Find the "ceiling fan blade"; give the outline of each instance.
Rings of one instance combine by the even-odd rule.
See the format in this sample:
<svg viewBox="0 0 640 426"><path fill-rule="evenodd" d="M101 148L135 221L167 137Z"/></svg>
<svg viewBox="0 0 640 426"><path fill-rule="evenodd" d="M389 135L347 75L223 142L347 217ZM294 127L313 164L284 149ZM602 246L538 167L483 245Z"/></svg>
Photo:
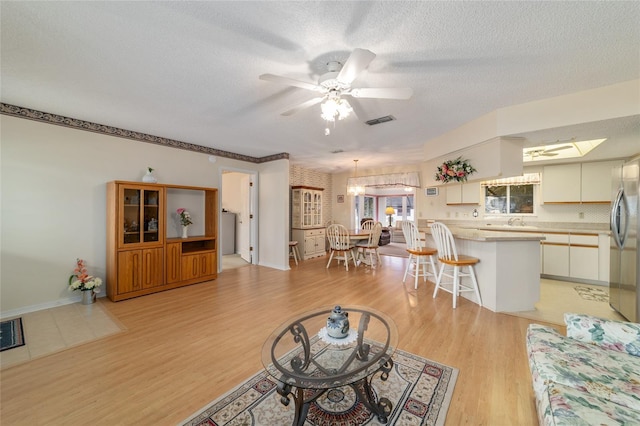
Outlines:
<svg viewBox="0 0 640 426"><path fill-rule="evenodd" d="M358 120L365 121L365 118L367 115L361 105L359 101L355 98L354 98L349 101L348 102L351 107L353 111L353 113Z"/></svg>
<svg viewBox="0 0 640 426"><path fill-rule="evenodd" d="M259 79L266 81L292 86L314 91L320 91L321 87L315 84L288 78L271 74L263 74L259 76Z"/></svg>
<svg viewBox="0 0 640 426"><path fill-rule="evenodd" d="M356 88L351 90L348 94L356 98L371 98L394 99L408 99L412 97L413 91L411 88Z"/></svg>
<svg viewBox="0 0 640 426"><path fill-rule="evenodd" d="M300 104L293 108L282 113L280 114L284 116L289 116L301 110L305 109L321 102L324 98L325 97L318 97L309 100Z"/></svg>
<svg viewBox="0 0 640 426"><path fill-rule="evenodd" d="M336 79L342 83L350 85L363 70L366 69L370 62L376 57L375 53L365 49L356 48L351 54L343 66Z"/></svg>
<svg viewBox="0 0 640 426"><path fill-rule="evenodd" d="M547 151L548 152L543 152L538 155L542 156L556 156L560 154L556 153L555 153Z"/></svg>
<svg viewBox="0 0 640 426"><path fill-rule="evenodd" d="M563 146L562 146L550 149L545 149L545 151L543 152L550 153L548 152L553 152L566 149L572 148L572 146L570 145L565 145Z"/></svg>

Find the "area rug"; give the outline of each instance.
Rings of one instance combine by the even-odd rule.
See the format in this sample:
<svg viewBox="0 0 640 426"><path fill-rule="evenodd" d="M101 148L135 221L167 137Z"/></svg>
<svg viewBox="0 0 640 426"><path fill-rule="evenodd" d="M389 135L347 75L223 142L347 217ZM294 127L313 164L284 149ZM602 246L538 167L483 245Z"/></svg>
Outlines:
<svg viewBox="0 0 640 426"><path fill-rule="evenodd" d="M22 318L16 318L14 319L8 320L0 322L0 351L3 351L22 346L25 344L22 323Z"/></svg>
<svg viewBox="0 0 640 426"><path fill-rule="evenodd" d="M386 381L381 381L379 372L373 377L372 386L377 395L384 396L392 402L393 406L386 425L430 425L439 426L444 425L446 415L458 374L458 369L440 364L407 352L397 350L393 357L394 367ZM260 426L291 425L293 420L294 401L285 407L276 391L277 382L263 370L214 401L182 423L183 426ZM350 387L345 386L326 393L310 406L304 426L340 426L383 425L363 405Z"/></svg>
<svg viewBox="0 0 640 426"><path fill-rule="evenodd" d="M406 244L402 243L389 243L389 244L381 246L378 249L379 254L382 255L400 257L408 257L409 255L406 249Z"/></svg>
<svg viewBox="0 0 640 426"><path fill-rule="evenodd" d="M604 289L582 286L575 286L574 288L576 291L583 299L588 300L602 302L609 302L609 294L608 289Z"/></svg>

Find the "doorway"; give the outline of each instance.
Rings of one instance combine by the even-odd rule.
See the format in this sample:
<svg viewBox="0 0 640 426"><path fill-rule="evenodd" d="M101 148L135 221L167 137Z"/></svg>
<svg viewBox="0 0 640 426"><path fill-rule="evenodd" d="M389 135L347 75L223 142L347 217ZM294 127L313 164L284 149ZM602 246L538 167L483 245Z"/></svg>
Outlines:
<svg viewBox="0 0 640 426"><path fill-rule="evenodd" d="M258 264L256 239L257 235L256 228L257 218L256 214L257 172L230 168L221 170L221 188L219 220L219 271L235 268L251 264Z"/></svg>

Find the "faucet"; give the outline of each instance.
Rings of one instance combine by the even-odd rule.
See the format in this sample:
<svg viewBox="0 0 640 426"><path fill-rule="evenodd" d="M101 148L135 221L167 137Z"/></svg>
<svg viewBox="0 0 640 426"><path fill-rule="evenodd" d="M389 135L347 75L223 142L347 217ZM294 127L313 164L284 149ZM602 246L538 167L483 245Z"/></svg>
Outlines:
<svg viewBox="0 0 640 426"><path fill-rule="evenodd" d="M508 226L513 226L516 221L519 220L521 221L521 226L524 226L524 223L523 223L521 218L515 217L513 217L508 220Z"/></svg>

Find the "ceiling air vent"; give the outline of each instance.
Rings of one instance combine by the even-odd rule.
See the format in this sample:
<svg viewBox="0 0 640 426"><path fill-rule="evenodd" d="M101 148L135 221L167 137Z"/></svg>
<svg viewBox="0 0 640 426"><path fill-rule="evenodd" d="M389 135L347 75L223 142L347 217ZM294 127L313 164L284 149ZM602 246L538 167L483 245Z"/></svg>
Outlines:
<svg viewBox="0 0 640 426"><path fill-rule="evenodd" d="M391 115L387 115L389 116L385 116L370 120L366 121L366 124L371 125L371 126L391 121L396 120L394 119L396 118Z"/></svg>

